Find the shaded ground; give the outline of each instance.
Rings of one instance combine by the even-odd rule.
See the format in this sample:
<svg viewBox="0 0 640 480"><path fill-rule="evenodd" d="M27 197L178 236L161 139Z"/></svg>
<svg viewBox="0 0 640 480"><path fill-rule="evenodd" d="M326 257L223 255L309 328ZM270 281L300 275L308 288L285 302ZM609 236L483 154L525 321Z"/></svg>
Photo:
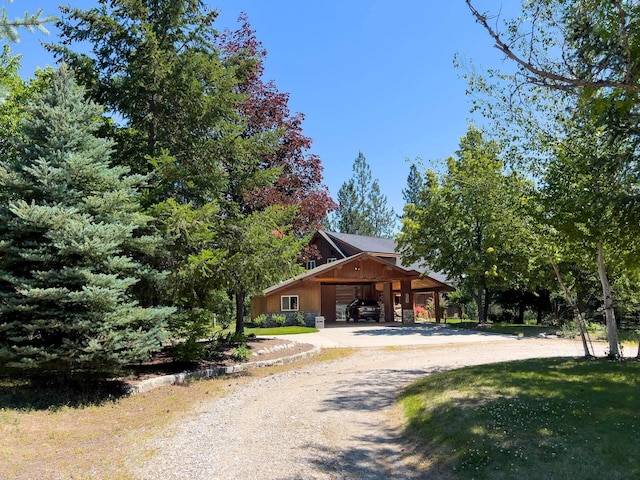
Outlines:
<svg viewBox="0 0 640 480"><path fill-rule="evenodd" d="M364 479L369 480L446 478L446 473L437 471L430 463L428 452L418 452L403 434L404 426L395 401L397 394L402 387L431 373L463 366L526 358L580 355L580 343L553 339L517 339L510 338L486 343L475 342L402 348L363 348L350 357L331 362L325 362L255 380L223 398L208 403L167 430L164 434L140 445L144 466L136 462L136 479L207 479L230 480L255 478L281 480L313 479L322 480Z"/></svg>
<svg viewBox="0 0 640 480"><path fill-rule="evenodd" d="M182 372L208 369L216 367L221 367L260 361L276 359L308 351L314 347L310 344L298 343L287 339L273 338L253 338L248 340L247 345L252 354L245 360L238 360L233 357L234 347L228 347L220 352L215 358L195 361L178 361L173 359L169 347L153 355L150 360L138 364L130 365L127 369L132 373L125 379L129 383L142 380L156 376L168 375Z"/></svg>

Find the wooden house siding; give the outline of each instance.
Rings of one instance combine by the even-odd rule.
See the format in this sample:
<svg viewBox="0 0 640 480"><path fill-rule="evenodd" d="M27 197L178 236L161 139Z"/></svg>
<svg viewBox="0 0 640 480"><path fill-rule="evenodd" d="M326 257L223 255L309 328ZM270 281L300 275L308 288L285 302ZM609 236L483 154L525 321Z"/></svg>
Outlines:
<svg viewBox="0 0 640 480"><path fill-rule="evenodd" d="M304 282L282 289L274 295L255 297L255 311L261 313L281 313L281 296L297 295L299 300L298 311L305 312L319 312L321 307L320 302L320 284L309 282ZM252 299L252 316L254 316L254 302Z"/></svg>
<svg viewBox="0 0 640 480"><path fill-rule="evenodd" d="M412 323L413 317L414 293L430 291L442 292L454 289L443 282L427 276L421 276L421 272L413 267L402 266L393 241L389 239L377 239L344 234L334 234L318 231L311 241L321 258L316 260L316 267L304 273L265 290L262 296L252 298L251 313L252 319L261 314L281 313L281 297L288 295L298 295L298 310L313 321L313 315L323 315L328 322L333 322L340 318L344 321L344 307L355 298L374 299L381 303L384 308L384 318L393 320L395 315L394 306L398 299L402 299L403 323ZM335 264L326 261L335 258Z"/></svg>
<svg viewBox="0 0 640 480"><path fill-rule="evenodd" d="M321 237L317 237L312 241L311 245L315 246L320 256L316 263L319 265L326 264L330 258L339 259L344 258L342 253L338 251Z"/></svg>

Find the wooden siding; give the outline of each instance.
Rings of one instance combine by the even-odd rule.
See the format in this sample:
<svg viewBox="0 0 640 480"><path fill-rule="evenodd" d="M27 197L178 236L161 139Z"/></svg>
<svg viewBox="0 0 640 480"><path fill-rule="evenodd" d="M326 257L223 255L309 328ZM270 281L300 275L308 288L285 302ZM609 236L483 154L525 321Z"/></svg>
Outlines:
<svg viewBox="0 0 640 480"><path fill-rule="evenodd" d="M341 264L336 268L320 274L316 277L316 281L327 283L340 283L344 284L355 283L377 283L386 280L398 279L398 272L390 265L368 259L359 258L353 261Z"/></svg>
<svg viewBox="0 0 640 480"><path fill-rule="evenodd" d="M320 255L320 259L317 260L316 264L321 265L326 264L329 258L343 259L342 253L335 250L323 237L317 236L310 245L315 245Z"/></svg>
<svg viewBox="0 0 640 480"><path fill-rule="evenodd" d="M258 303L264 309L259 313L275 313L281 311L281 296L296 295L299 297L299 311L304 312L319 312L321 307L320 302L320 285L312 282L303 282L281 290L274 294L264 297L259 297L260 299L265 298L264 303Z"/></svg>
<svg viewBox="0 0 640 480"><path fill-rule="evenodd" d="M321 285L321 302L322 304L320 312L327 322L335 322L337 317L336 312L336 295L337 285Z"/></svg>
<svg viewBox="0 0 640 480"><path fill-rule="evenodd" d="M336 305L346 305L353 300L357 296L356 287L353 285L336 285Z"/></svg>

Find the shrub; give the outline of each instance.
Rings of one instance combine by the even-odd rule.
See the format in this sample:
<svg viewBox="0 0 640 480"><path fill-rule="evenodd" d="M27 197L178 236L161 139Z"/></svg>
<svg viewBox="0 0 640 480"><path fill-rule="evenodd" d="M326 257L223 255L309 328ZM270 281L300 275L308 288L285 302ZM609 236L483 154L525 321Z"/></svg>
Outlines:
<svg viewBox="0 0 640 480"><path fill-rule="evenodd" d="M264 328L267 320L266 315L262 314L258 316L252 322L255 327L260 328Z"/></svg>
<svg viewBox="0 0 640 480"><path fill-rule="evenodd" d="M306 326L306 322L304 314L300 312L297 312L295 316L295 325L304 326Z"/></svg>
<svg viewBox="0 0 640 480"><path fill-rule="evenodd" d="M428 316L428 311L424 308L418 305L417 305L415 306L414 307L414 314L417 320L418 319L428 319L429 315Z"/></svg>
<svg viewBox="0 0 640 480"><path fill-rule="evenodd" d="M173 358L180 361L194 361L203 358L205 349L205 344L197 342L195 338L190 338L185 341L176 344L172 349L171 353Z"/></svg>
<svg viewBox="0 0 640 480"><path fill-rule="evenodd" d="M286 319L286 315L282 314L275 314L271 316L272 323L273 322L274 323L276 327L280 327L284 326Z"/></svg>
<svg viewBox="0 0 640 480"><path fill-rule="evenodd" d="M573 322L569 323L561 324L560 330L558 333L559 336L564 338L571 339L575 338L579 335L579 331L576 324Z"/></svg>
<svg viewBox="0 0 640 480"><path fill-rule="evenodd" d="M241 345L233 349L233 351L231 355L234 360L239 361L244 361L248 359L251 354L251 350L245 345Z"/></svg>

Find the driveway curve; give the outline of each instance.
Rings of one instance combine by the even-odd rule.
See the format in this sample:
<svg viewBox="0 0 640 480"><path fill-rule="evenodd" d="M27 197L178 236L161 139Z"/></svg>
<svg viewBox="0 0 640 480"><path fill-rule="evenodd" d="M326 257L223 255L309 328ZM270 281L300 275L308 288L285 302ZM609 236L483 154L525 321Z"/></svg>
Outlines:
<svg viewBox="0 0 640 480"><path fill-rule="evenodd" d="M403 386L432 373L464 366L536 357L581 356L580 342L555 339L518 339L502 336L491 336L482 341L467 335L455 336L443 333L429 337L434 343L402 345L401 330L394 341L395 348L362 345L353 356L334 361L320 363L253 381L225 397L211 402L168 430L163 437L151 439L145 446L157 451L159 456L149 459L137 473L140 479L216 479L220 480L253 479L295 480L302 479L409 479L434 478L433 473L420 469L411 459L410 451L401 434L402 426L395 402L396 395ZM352 334L362 342L381 342L384 335L372 327L363 327L374 331ZM421 333L403 329L405 334L417 336ZM343 345L344 339L334 338L334 342ZM329 340L316 337L316 343ZM331 335L330 328L323 334Z"/></svg>

